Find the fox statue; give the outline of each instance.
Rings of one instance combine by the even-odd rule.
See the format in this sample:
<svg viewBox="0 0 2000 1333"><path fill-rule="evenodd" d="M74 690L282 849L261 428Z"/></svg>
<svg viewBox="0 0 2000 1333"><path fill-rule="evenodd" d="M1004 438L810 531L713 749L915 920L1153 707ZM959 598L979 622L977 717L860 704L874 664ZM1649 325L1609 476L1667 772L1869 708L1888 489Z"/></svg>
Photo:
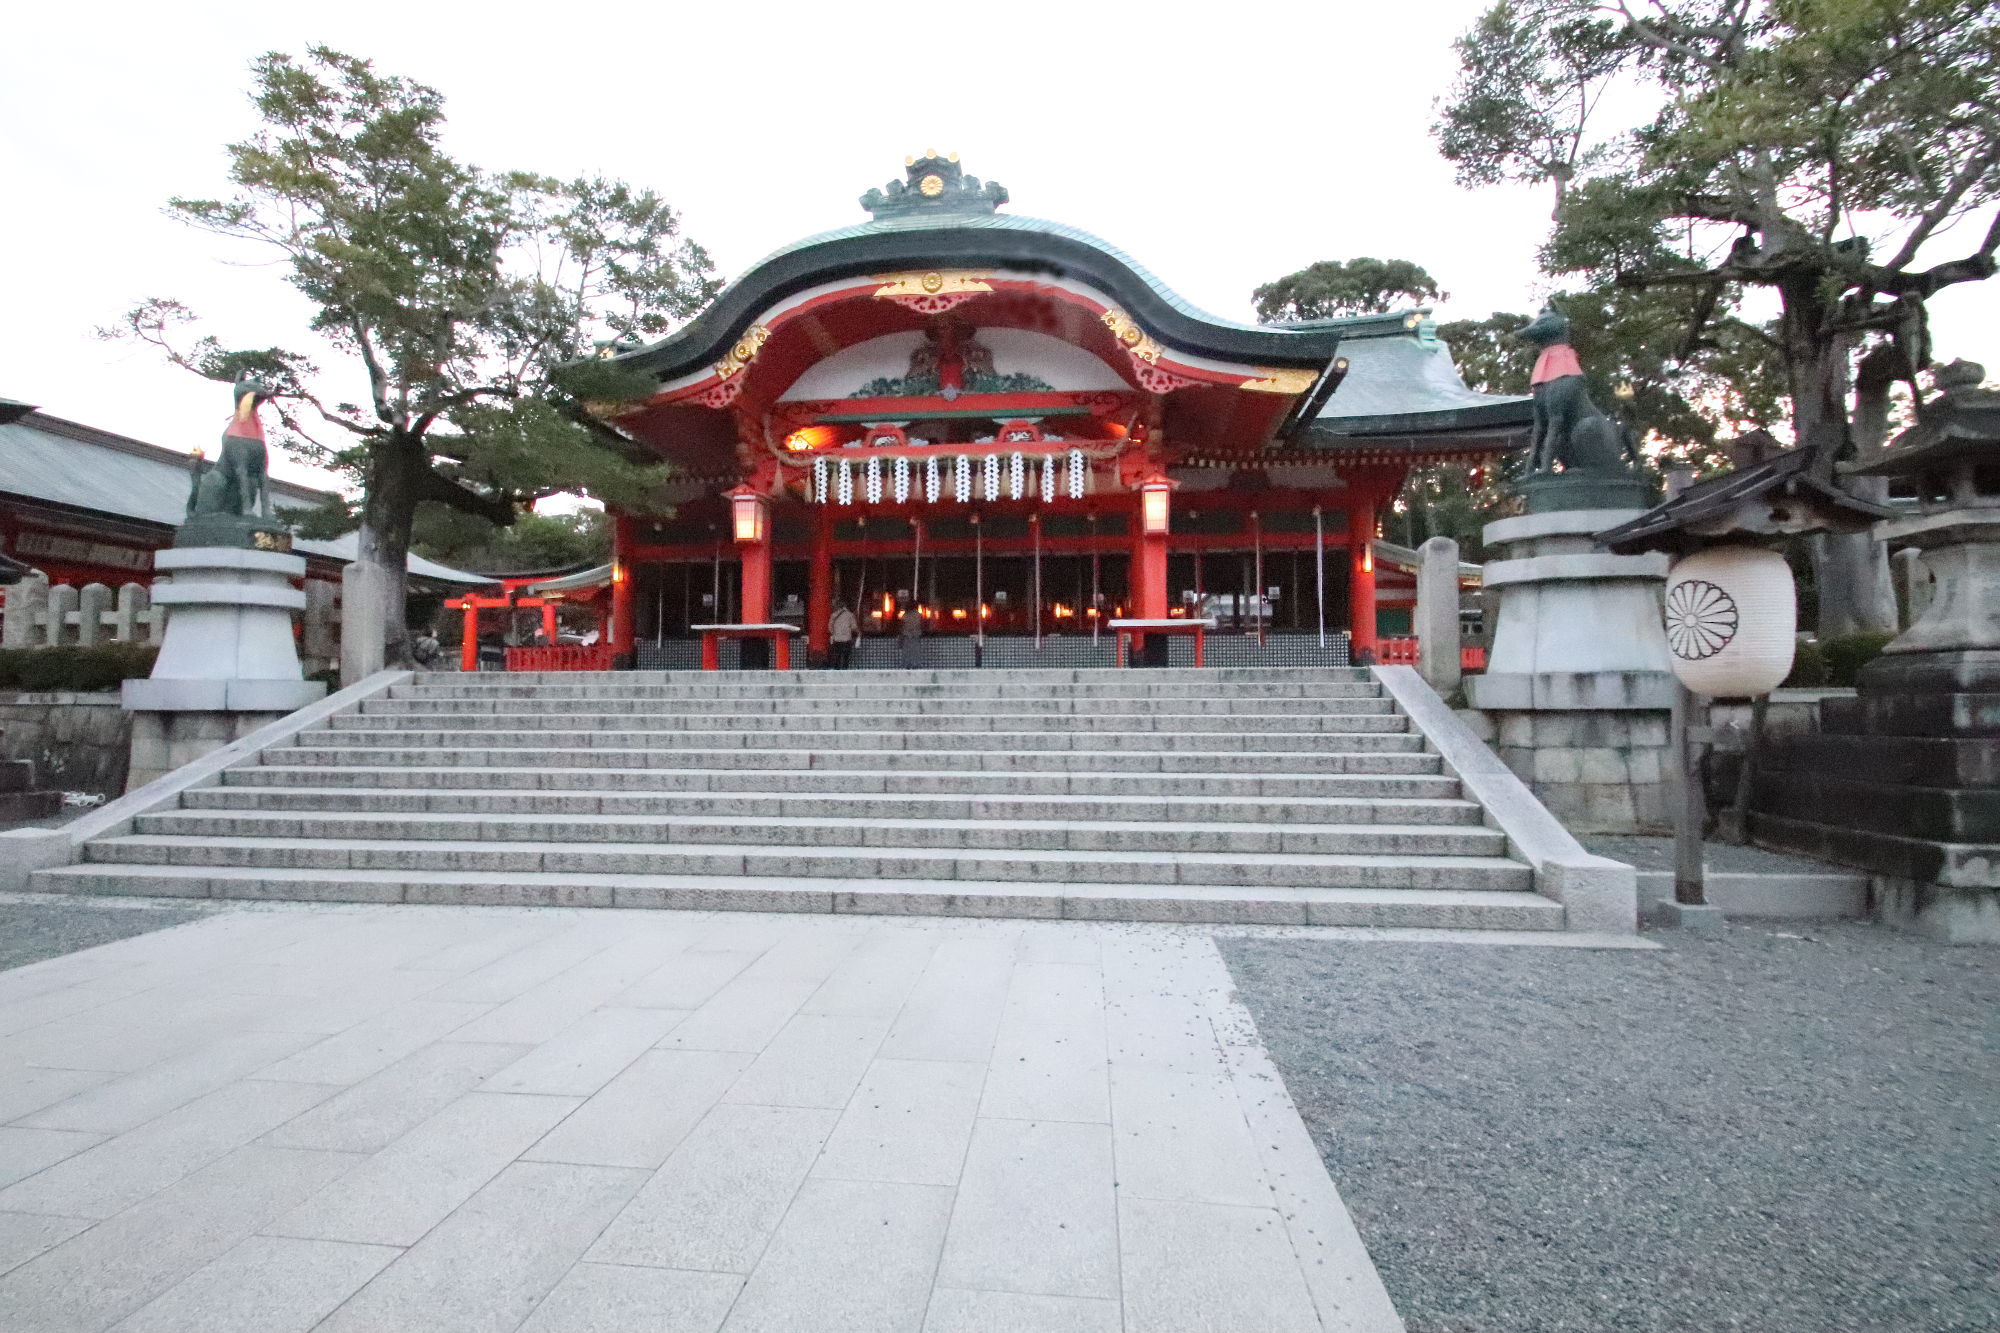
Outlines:
<svg viewBox="0 0 2000 1333"><path fill-rule="evenodd" d="M1607 418L1591 399L1578 357L1569 342L1570 320L1552 304L1546 305L1535 320L1516 331L1516 336L1542 349L1531 376L1533 407L1530 471L1536 474L1553 473L1559 463L1565 472L1624 474L1640 462L1635 438L1629 429Z"/></svg>

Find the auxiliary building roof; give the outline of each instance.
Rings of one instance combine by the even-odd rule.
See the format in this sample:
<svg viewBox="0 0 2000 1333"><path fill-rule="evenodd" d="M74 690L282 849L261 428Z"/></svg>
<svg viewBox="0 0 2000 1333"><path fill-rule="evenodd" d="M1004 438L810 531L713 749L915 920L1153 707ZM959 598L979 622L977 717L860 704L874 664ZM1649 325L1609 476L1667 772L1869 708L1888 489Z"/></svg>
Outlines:
<svg viewBox="0 0 2000 1333"><path fill-rule="evenodd" d="M0 422L0 495L12 495L70 509L176 528L185 519L190 481L190 455L36 411L28 411ZM274 507L282 511L313 508L328 498L328 492L274 479L269 484ZM408 557L409 573L440 582L479 586L494 581L488 577L456 570L413 554ZM295 539L294 550L351 563L357 556L357 537L351 534L328 541Z"/></svg>

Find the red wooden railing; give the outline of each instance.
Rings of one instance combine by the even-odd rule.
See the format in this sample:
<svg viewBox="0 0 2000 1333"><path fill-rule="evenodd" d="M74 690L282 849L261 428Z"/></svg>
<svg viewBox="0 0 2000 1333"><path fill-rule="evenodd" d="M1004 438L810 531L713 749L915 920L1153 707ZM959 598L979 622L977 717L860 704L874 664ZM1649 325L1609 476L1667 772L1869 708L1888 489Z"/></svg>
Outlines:
<svg viewBox="0 0 2000 1333"><path fill-rule="evenodd" d="M613 669L614 652L609 644L577 645L510 647L506 653L506 669L511 672L604 671Z"/></svg>
<svg viewBox="0 0 2000 1333"><path fill-rule="evenodd" d="M1414 636L1404 637L1383 637L1378 639L1378 664L1417 666L1420 660L1419 642ZM1487 649L1481 646L1467 645L1461 648L1461 668L1465 671L1484 671L1487 661Z"/></svg>

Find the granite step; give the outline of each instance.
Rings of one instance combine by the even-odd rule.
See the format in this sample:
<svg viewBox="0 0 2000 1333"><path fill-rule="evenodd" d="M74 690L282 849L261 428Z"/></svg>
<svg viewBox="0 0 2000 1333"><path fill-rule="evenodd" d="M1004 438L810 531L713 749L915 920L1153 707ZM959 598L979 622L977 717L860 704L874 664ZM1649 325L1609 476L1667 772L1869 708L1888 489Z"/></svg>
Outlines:
<svg viewBox="0 0 2000 1333"><path fill-rule="evenodd" d="M459 814L535 814L575 819L581 816L837 817L843 819L1182 821L1265 824L1340 824L1479 825L1482 813L1476 803L1461 799L1362 797L1243 797L1168 795L1021 795L986 792L870 794L849 791L619 792L536 788L524 790L229 785L191 790L183 795L184 809L208 811L428 812Z"/></svg>
<svg viewBox="0 0 2000 1333"><path fill-rule="evenodd" d="M38 871L34 887L45 892L274 900L854 913L1395 928L1408 927L1550 931L1563 929L1563 908L1545 896L1516 890L1308 888L1151 885L1137 891L1118 885L1056 881L1031 884L963 879L879 881L750 876L731 878L658 874L485 873L456 871L348 870L332 876L316 870L98 863Z"/></svg>
<svg viewBox="0 0 2000 1333"><path fill-rule="evenodd" d="M357 870L524 872L879 879L961 879L1006 881L1318 888L1532 890L1532 871L1527 865L1498 856L1418 856L1391 854L1327 854L852 847L793 849L720 844L575 843L230 837L134 834L87 843L86 859L92 863L302 869L343 872Z"/></svg>
<svg viewBox="0 0 2000 1333"><path fill-rule="evenodd" d="M1266 798L1353 799L1365 803L1458 798L1458 782L1439 773L1435 760L1428 768L1405 773L1348 772L1338 773L1090 772L974 771L775 768L669 768L593 769L587 775L540 766L496 767L367 766L360 763L321 767L271 763L227 770L220 776L225 789L365 787L388 791L419 789L447 790L476 799L543 790L572 790L587 780L590 793L631 793L646 797L692 793L935 794L961 796L1093 796L1120 799L1156 797L1246 799Z"/></svg>
<svg viewBox="0 0 2000 1333"><path fill-rule="evenodd" d="M263 753L266 762L296 766L519 767L607 769L849 769L962 772L974 771L1199 773L1434 774L1442 771L1438 756L1420 751L1420 738L1382 738L1409 742L1406 749L1267 750L1247 753L1211 750L1147 751L1095 748L1031 751L930 748L818 750L803 748L566 748L525 745L394 748L390 746L324 744L276 747Z"/></svg>
<svg viewBox="0 0 2000 1333"><path fill-rule="evenodd" d="M303 842L367 840L526 844L572 847L582 844L662 844L888 851L910 849L1107 852L1491 857L1505 854L1505 839L1498 831L1475 825L1254 823L1250 822L1003 818L840 817L827 812L804 815L597 814L582 821L571 815L516 812L181 810L141 816L134 823L138 835L201 839L297 839Z"/></svg>
<svg viewBox="0 0 2000 1333"><path fill-rule="evenodd" d="M780 704L803 711L834 709L892 715L936 713L962 715L970 711L963 694L902 695L834 693L805 695L755 696L678 690L641 696L618 696L595 693L566 697L528 695L487 698L445 698L426 692L371 699L360 705L362 715L502 713L666 713L736 711ZM1188 714L1295 714L1393 712L1393 701L1354 687L1344 687L1344 693L1325 696L1213 696L1187 691L1168 694L1060 695L981 694L979 704L1009 713L1137 715L1160 711Z"/></svg>
<svg viewBox="0 0 2000 1333"><path fill-rule="evenodd" d="M827 709L812 711L637 713L628 714L515 712L488 714L356 714L331 718L329 730L394 733L457 734L519 731L648 733L690 731L794 731L804 729L889 733L1088 732L1140 735L1155 733L1279 733L1309 735L1408 731L1407 719L1384 708L1371 711L1335 711L1304 715L1149 713L1126 715L968 712L900 715Z"/></svg>
<svg viewBox="0 0 2000 1333"><path fill-rule="evenodd" d="M315 727L298 734L300 746L459 748L537 748L552 751L602 749L686 749L775 748L798 751L839 750L902 751L929 750L992 751L1024 756L1063 751L1272 752L1307 749L1321 744L1347 752L1418 752L1423 738L1407 731L1405 718L1381 718L1397 728L1316 733L1292 732L1085 731L1080 729L927 732L907 730L735 730L713 729L651 730L635 727L577 730L374 729Z"/></svg>

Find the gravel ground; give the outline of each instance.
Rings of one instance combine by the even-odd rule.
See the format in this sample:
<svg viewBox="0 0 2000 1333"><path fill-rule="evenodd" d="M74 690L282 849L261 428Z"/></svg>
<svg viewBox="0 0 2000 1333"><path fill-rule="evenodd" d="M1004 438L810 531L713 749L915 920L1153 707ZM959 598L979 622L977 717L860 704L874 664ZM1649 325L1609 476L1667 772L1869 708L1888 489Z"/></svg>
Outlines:
<svg viewBox="0 0 2000 1333"><path fill-rule="evenodd" d="M104 903L64 898L39 900L11 895L0 902L0 971L198 919L213 913L213 909L130 902Z"/></svg>
<svg viewBox="0 0 2000 1333"><path fill-rule="evenodd" d="M1852 873L1848 868L1751 846L1741 846L1720 842L1706 842L1704 846L1704 865L1711 870L1727 872L1820 873ZM1673 870L1675 863L1674 839L1667 837L1592 835L1581 838L1587 849L1597 854L1626 862L1642 870Z"/></svg>
<svg viewBox="0 0 2000 1333"><path fill-rule="evenodd" d="M1235 938L1217 941L1412 1333L1711 1333L1989 1333L2000 1326L2000 1270L1994 1262L2000 1155L1993 1122L2000 1095L1995 1019L2000 983L1994 951L1947 947L1859 923L1734 927L1714 941L1660 933L1661 952Z"/></svg>

